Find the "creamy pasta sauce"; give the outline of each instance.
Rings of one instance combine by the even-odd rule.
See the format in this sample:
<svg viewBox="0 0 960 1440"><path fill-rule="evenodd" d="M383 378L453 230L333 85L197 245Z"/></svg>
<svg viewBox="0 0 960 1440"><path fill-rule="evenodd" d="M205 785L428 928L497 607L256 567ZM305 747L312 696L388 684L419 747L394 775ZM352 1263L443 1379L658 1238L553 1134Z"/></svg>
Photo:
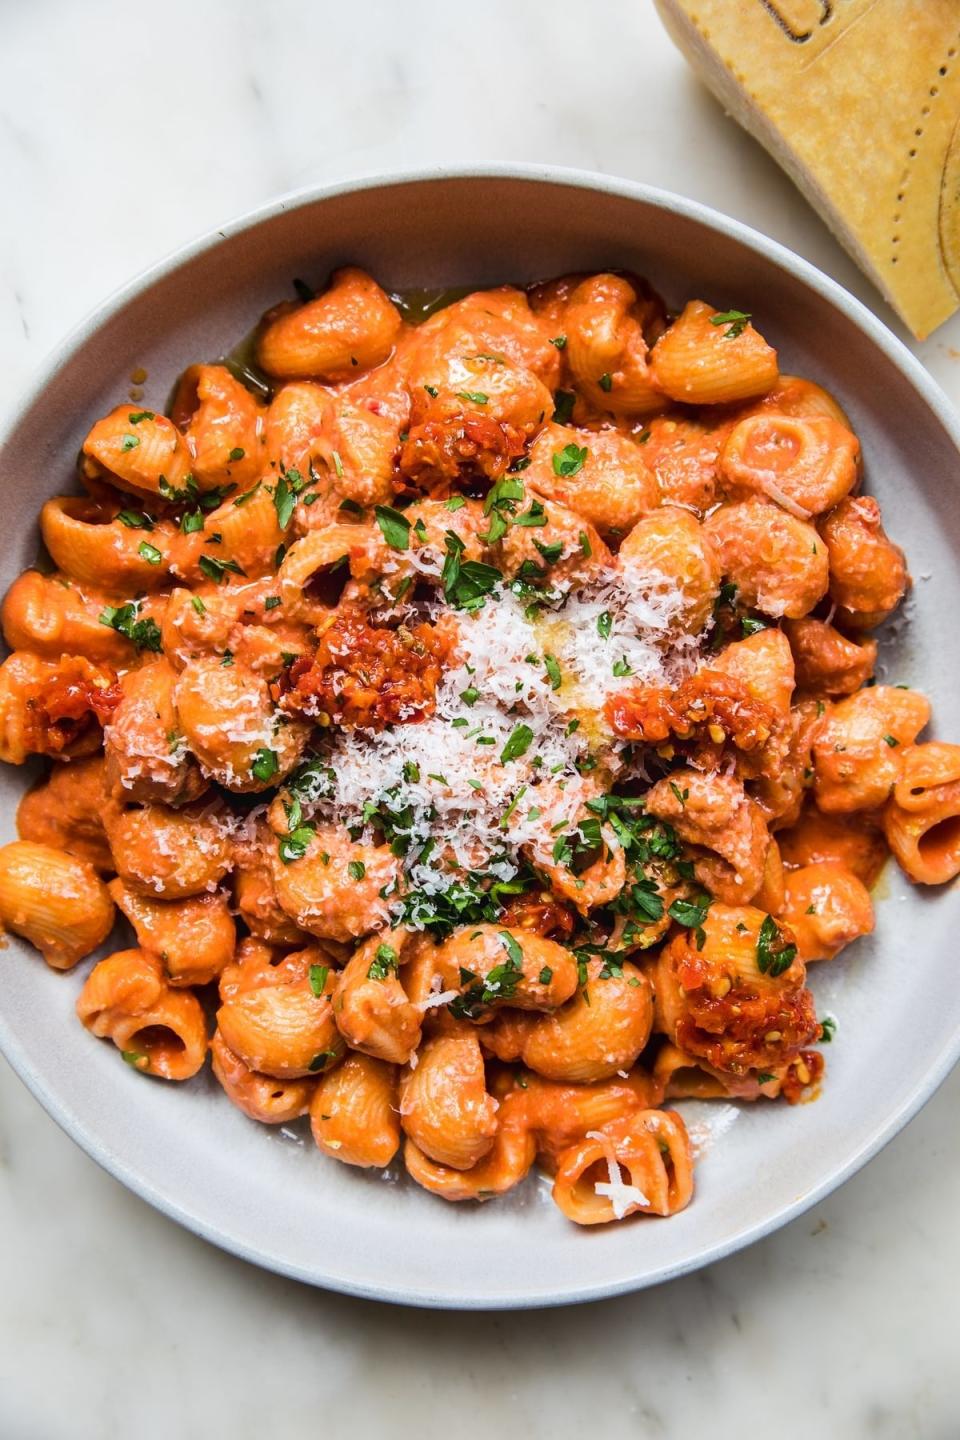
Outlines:
<svg viewBox="0 0 960 1440"><path fill-rule="evenodd" d="M39 518L52 567L25 571L2 603L9 657L0 668L0 759L49 758L49 771L18 808L19 839L0 850L0 919L63 971L101 950L120 911L128 939L90 967L78 989L77 1016L141 1075L188 1082L209 1060L228 1098L254 1120L282 1127L307 1114L318 1149L343 1164L384 1169L400 1156L418 1184L448 1200L484 1200L513 1188L539 1162L562 1212L580 1225L675 1213L693 1198L693 1147L674 1099L745 1102L812 1099L837 1022L817 1013L807 972L874 928L871 889L890 851L917 884L943 884L960 872L960 746L920 740L930 707L915 690L874 683L877 629L910 585L902 551L886 536L850 419L817 383L785 375L749 314L692 300L675 315L639 276L574 275L531 287L387 294L368 274L348 267L317 294L300 282L223 361L189 365L163 414L129 401L95 422L82 448L79 492L50 499Z"/></svg>

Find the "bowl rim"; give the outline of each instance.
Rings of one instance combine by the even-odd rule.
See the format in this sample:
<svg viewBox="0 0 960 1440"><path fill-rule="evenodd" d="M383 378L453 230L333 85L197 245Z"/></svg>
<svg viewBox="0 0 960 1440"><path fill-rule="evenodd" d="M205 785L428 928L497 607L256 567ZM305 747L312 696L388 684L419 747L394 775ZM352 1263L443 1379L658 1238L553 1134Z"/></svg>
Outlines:
<svg viewBox="0 0 960 1440"><path fill-rule="evenodd" d="M439 165L356 174L318 185L300 187L243 212L171 251L124 283L92 308L53 348L9 408L0 430L0 450L7 445L23 419L79 348L129 302L195 258L285 212L348 194L430 182L519 181L571 187L644 203L703 226L744 245L819 294L879 348L922 397L960 452L960 417L941 387L901 340L866 305L821 270L779 242L704 203L636 181L579 168L520 162L489 164ZM763 1219L652 1275L535 1294L505 1296L498 1300L466 1294L455 1301L431 1292L360 1283L315 1271L252 1248L223 1229L200 1219L129 1166L69 1111L69 1106L33 1066L0 1009L0 1053L53 1120L99 1166L150 1205L201 1238L246 1261L298 1281L359 1298L432 1309L490 1311L550 1307L610 1298L667 1282L728 1257L792 1222L843 1184L882 1150L932 1097L960 1058L960 1028L944 1045L919 1082L843 1162L816 1185Z"/></svg>

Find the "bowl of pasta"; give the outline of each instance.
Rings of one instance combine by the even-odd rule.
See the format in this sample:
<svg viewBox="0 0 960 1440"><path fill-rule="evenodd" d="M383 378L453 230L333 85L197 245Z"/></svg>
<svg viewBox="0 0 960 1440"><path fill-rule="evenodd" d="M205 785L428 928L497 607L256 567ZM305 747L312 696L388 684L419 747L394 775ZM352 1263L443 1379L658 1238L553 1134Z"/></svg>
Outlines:
<svg viewBox="0 0 960 1440"><path fill-rule="evenodd" d="M447 1307L510 1307L592 1299L664 1280L727 1254L791 1219L855 1171L918 1109L960 1053L960 999L942 980L960 864L960 698L950 667L960 533L956 418L916 361L856 300L776 244L693 203L604 177L520 168L359 181L273 204L180 253L118 295L66 343L14 418L0 450L0 483L7 498L0 717L6 819L0 858L0 919L5 930L0 1046L49 1113L102 1165L167 1214L235 1253L299 1279L369 1297Z"/></svg>

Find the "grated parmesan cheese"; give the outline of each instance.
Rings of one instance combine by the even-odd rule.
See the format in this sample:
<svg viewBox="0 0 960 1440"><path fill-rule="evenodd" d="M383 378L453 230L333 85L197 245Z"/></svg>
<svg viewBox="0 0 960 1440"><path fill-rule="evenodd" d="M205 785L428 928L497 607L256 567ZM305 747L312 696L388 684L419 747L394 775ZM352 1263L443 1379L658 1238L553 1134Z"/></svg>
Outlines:
<svg viewBox="0 0 960 1440"><path fill-rule="evenodd" d="M429 1009L442 1006L450 1003L461 995L459 990L437 991L416 1004L415 1008L425 1012Z"/></svg>
<svg viewBox="0 0 960 1440"><path fill-rule="evenodd" d="M588 1131L585 1138L601 1142L608 1171L608 1182L596 1182L594 1188L597 1195L610 1199L615 1219L622 1220L634 1205L648 1206L649 1200L637 1186L624 1182L619 1164L616 1159L610 1137L599 1131Z"/></svg>
<svg viewBox="0 0 960 1440"><path fill-rule="evenodd" d="M675 684L695 667L701 642L679 628L685 597L665 575L624 566L570 586L553 608L532 610L507 587L474 612L457 612L456 658L437 688L435 714L424 720L379 731L343 730L331 738L322 755L334 778L303 801L306 814L345 825L366 844L375 838L370 809L379 805L406 817L396 829L408 845L404 861L408 886L433 896L447 891L467 870L482 871L506 882L515 877L524 858L542 866L551 863L555 836L584 818L586 801L604 791L623 766L624 744L613 735L603 713L609 697L638 684ZM530 737L522 754L503 760L505 746L521 724ZM608 844L617 845L611 831L603 832ZM429 855L421 861L421 851L432 840ZM589 755L596 765L579 770Z"/></svg>

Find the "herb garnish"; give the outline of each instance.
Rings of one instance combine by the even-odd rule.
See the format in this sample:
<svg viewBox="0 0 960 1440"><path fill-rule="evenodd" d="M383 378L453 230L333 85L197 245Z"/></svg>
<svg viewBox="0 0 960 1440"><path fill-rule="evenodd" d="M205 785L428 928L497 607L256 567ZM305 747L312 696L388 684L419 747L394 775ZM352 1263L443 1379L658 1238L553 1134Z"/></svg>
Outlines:
<svg viewBox="0 0 960 1440"><path fill-rule="evenodd" d="M374 959L369 966L367 974L368 978L378 981L386 980L392 971L396 970L398 957L394 948L382 942L376 950Z"/></svg>
<svg viewBox="0 0 960 1440"><path fill-rule="evenodd" d="M727 339L734 339L740 336L752 318L750 313L734 309L719 313L710 317L710 323L714 326L726 325L727 327L722 338Z"/></svg>
<svg viewBox="0 0 960 1440"><path fill-rule="evenodd" d="M552 467L557 477L568 478L577 475L583 467L589 455L589 451L586 446L580 447L572 441L552 456Z"/></svg>
<svg viewBox="0 0 960 1440"><path fill-rule="evenodd" d="M375 517L378 525L388 545L398 551L406 551L409 547L410 522L402 513L388 506L377 505L375 509Z"/></svg>
<svg viewBox="0 0 960 1440"><path fill-rule="evenodd" d="M789 968L798 953L796 945L786 943L783 935L772 916L766 915L760 927L756 949L757 968L762 974L778 977Z"/></svg>
<svg viewBox="0 0 960 1440"><path fill-rule="evenodd" d="M261 746L256 752L251 767L251 772L254 778L265 783L270 781L278 772L279 768L278 757L274 750Z"/></svg>
<svg viewBox="0 0 960 1440"><path fill-rule="evenodd" d="M500 758L502 764L517 759L526 753L534 737L533 731L524 723L520 723L514 728L503 747Z"/></svg>
<svg viewBox="0 0 960 1440"><path fill-rule="evenodd" d="M202 573L217 584L221 583L226 573L230 572L246 577L246 572L233 560L219 560L206 555L201 555L198 563Z"/></svg>
<svg viewBox="0 0 960 1440"><path fill-rule="evenodd" d="M320 999L324 994L330 966L324 965L314 965L310 966L308 971L310 987L314 996Z"/></svg>
<svg viewBox="0 0 960 1440"><path fill-rule="evenodd" d="M140 602L128 602L118 607L106 607L99 616L99 623L113 629L133 642L137 651L160 652L162 647L160 628L151 616L139 620Z"/></svg>

